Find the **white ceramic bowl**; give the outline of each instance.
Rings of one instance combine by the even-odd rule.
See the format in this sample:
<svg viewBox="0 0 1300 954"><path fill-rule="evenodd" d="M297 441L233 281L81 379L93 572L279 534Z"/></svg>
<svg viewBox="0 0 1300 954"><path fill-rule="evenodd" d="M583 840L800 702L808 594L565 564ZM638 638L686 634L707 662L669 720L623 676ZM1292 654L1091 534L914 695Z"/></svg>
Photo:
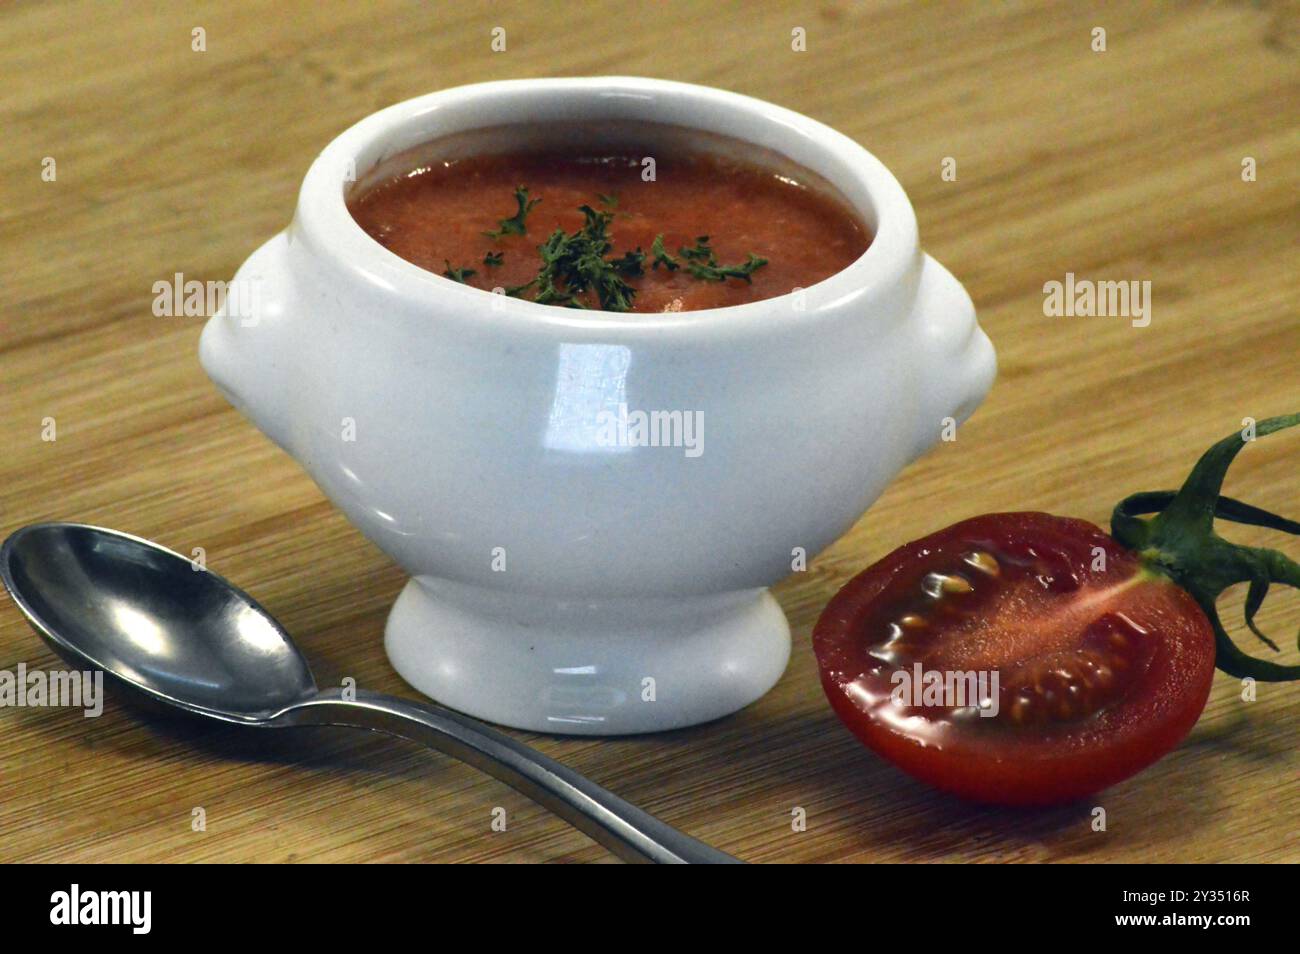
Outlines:
<svg viewBox="0 0 1300 954"><path fill-rule="evenodd" d="M292 225L252 254L236 281L257 290L252 308L222 310L203 329L202 366L232 402L300 463L361 531L413 575L387 621L386 648L393 665L411 685L445 705L506 725L558 733L613 734L669 729L723 717L763 695L782 674L790 649L788 624L766 588L790 573L800 551L810 559L849 528L902 467L939 439L945 417L963 421L983 399L995 375L995 356L961 284L919 249L915 215L898 181L864 148L819 122L762 101L714 89L650 79L611 77L494 82L446 90L386 108L353 126L327 146L307 172ZM626 121L668 123L740 139L810 169L838 189L876 234L870 248L848 268L796 294L729 308L674 314L611 314L543 306L466 287L405 262L365 234L344 206L351 179L405 149L475 130L525 122L537 129L577 119L597 128ZM620 407L703 415L702 450L609 444L607 424Z"/></svg>

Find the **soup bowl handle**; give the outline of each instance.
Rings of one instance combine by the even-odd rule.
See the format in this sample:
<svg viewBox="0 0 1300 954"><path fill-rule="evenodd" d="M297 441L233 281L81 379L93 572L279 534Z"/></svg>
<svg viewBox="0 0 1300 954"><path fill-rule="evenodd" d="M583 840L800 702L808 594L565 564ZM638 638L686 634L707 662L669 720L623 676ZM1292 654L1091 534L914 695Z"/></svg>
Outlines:
<svg viewBox="0 0 1300 954"><path fill-rule="evenodd" d="M963 286L946 268L928 254L924 254L913 319L917 335L916 366L920 384L917 427L912 459L918 457L970 416L988 393L996 376L997 362L992 344L977 322L973 302Z"/></svg>
<svg viewBox="0 0 1300 954"><path fill-rule="evenodd" d="M289 451L290 415L286 382L294 378L292 366L293 352L287 326L299 310L294 304L293 281L290 273L288 233L281 232L258 248L242 265L228 286L225 302L206 324L200 337L199 356L203 369L231 403L275 443Z"/></svg>

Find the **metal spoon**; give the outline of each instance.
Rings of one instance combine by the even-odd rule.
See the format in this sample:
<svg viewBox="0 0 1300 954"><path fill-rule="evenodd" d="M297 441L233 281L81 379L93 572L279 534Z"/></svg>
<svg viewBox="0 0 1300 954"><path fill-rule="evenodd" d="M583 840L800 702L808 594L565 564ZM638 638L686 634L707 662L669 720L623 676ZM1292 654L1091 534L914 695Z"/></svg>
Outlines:
<svg viewBox="0 0 1300 954"><path fill-rule="evenodd" d="M162 703L214 720L264 728L334 725L375 730L419 742L480 769L522 792L626 861L661 863L738 863L738 859L683 834L557 762L470 717L443 708L359 690L346 699L342 689L318 689L306 661L286 631L254 599L213 572L196 568L189 559L148 541L117 531L72 523L43 523L27 526L10 535L0 550L0 578L33 627L71 666L103 669L113 680Z"/></svg>

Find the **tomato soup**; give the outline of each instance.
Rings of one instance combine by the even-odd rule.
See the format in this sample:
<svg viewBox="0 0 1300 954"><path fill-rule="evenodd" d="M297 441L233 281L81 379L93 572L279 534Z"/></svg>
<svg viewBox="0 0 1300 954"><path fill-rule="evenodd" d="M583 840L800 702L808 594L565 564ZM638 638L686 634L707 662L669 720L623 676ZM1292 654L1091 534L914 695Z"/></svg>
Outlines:
<svg viewBox="0 0 1300 954"><path fill-rule="evenodd" d="M411 263L465 284L547 304L618 311L657 312L719 308L783 295L823 280L858 259L872 239L866 226L830 187L798 167L762 167L734 154L683 148L679 142L670 146L545 145L520 149L426 159L358 187L347 203L355 220L372 238Z"/></svg>

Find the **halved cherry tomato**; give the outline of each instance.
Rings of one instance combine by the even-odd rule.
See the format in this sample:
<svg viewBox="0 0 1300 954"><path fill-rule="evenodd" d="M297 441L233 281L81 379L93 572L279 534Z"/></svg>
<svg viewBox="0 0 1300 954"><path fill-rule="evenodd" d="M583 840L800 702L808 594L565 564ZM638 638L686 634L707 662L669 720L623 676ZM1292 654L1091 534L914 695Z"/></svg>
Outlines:
<svg viewBox="0 0 1300 954"><path fill-rule="evenodd" d="M863 743L905 771L941 789L979 801L1016 805L1057 804L1086 796L1134 774L1166 753L1188 734L1206 704L1215 666L1215 631L1194 597L1091 523L1039 513L1005 513L974 517L898 549L857 576L829 603L812 634L824 688L834 710Z"/></svg>

